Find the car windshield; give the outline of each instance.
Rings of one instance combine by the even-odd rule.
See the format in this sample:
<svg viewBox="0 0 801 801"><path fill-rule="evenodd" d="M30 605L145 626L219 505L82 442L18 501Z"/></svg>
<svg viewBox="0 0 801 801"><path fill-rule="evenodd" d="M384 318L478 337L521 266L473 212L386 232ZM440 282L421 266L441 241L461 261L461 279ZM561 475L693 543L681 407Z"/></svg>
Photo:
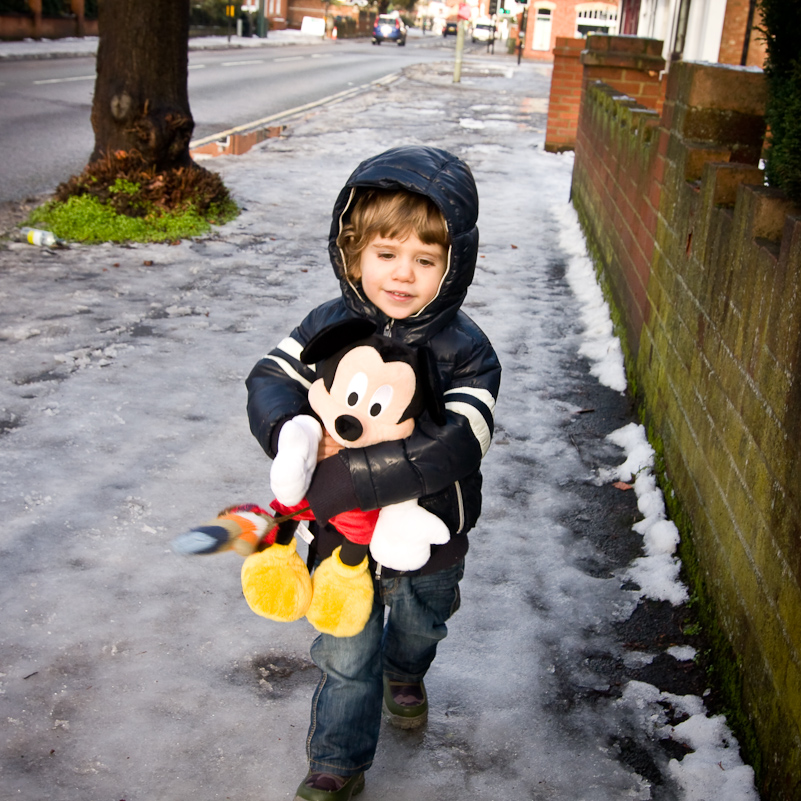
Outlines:
<svg viewBox="0 0 801 801"><path fill-rule="evenodd" d="M392 16L383 15L379 17L379 24L384 24L395 25L396 18Z"/></svg>

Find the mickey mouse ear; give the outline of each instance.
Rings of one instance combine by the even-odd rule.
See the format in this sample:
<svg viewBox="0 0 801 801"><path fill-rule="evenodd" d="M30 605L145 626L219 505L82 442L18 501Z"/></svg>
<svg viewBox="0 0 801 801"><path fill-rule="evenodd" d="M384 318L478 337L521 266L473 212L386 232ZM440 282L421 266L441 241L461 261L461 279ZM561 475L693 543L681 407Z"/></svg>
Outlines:
<svg viewBox="0 0 801 801"><path fill-rule="evenodd" d="M376 330L375 324L362 318L351 318L331 325L324 328L309 341L299 357L304 364L314 364L330 357L349 345L372 335Z"/></svg>

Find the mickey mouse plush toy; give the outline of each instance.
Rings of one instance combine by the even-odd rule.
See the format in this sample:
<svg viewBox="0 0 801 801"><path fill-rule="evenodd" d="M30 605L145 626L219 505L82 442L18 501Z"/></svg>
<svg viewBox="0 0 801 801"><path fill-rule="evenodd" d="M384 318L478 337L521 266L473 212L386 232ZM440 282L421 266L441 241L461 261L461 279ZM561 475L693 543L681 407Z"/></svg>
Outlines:
<svg viewBox="0 0 801 801"><path fill-rule="evenodd" d="M315 364L318 377L309 390L309 402L317 418L302 414L285 423L279 434L278 451L271 470L271 487L277 499L270 506L281 515L293 515L298 519L313 518L304 500L317 462L318 447L325 429L343 448L367 447L378 442L407 438L413 431L416 417L426 410L437 425L444 423L444 407L433 357L427 348L413 348L375 333L375 325L360 318L329 326L310 341L300 356L305 364ZM305 615L317 630L337 636L352 636L363 629L373 605L373 583L368 567L367 547L377 563L398 570L416 570L428 562L431 544L443 544L450 538L446 524L412 500L372 511L353 510L333 517L330 522L346 538L344 543L319 564L311 577L295 549L296 519L280 525L273 545L246 558L242 568L242 584L245 597L254 613L276 620L293 620Z"/></svg>

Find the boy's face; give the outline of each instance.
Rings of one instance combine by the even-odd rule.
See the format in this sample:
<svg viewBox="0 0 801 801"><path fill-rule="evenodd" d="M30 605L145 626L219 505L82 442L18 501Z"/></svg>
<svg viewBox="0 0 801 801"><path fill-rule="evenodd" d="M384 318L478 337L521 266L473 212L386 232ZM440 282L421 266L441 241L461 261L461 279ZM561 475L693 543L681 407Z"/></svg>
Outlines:
<svg viewBox="0 0 801 801"><path fill-rule="evenodd" d="M376 236L362 251L360 265L362 288L368 299L379 309L390 317L396 319L408 318L427 306L436 296L446 268L447 251L439 244L424 244L414 233L403 239L392 239Z"/></svg>

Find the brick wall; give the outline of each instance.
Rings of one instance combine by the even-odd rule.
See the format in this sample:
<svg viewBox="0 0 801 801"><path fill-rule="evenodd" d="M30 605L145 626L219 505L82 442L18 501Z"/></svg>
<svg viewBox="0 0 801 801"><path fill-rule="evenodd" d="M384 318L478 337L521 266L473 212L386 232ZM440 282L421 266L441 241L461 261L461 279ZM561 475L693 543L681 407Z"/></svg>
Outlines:
<svg viewBox="0 0 801 801"><path fill-rule="evenodd" d="M661 193L660 177L664 170L664 156L659 153L664 147L657 113L627 98L621 98L617 91L605 84L590 85L578 131L572 193L598 262L615 267L606 271L605 276L613 290L620 322L627 329L622 345L636 358L642 327L649 314L647 288L655 243L654 236Z"/></svg>
<svg viewBox="0 0 801 801"><path fill-rule="evenodd" d="M758 6L754 10L750 31L748 31L750 0L727 0L726 9L718 59L722 63L736 65L741 65L746 36L748 35L748 46L745 64L749 66L763 66L766 52L764 40L758 29L762 24L761 17L761 11Z"/></svg>
<svg viewBox="0 0 801 801"><path fill-rule="evenodd" d="M683 535L682 555L718 654L728 654L727 679L716 688L743 717L731 719L757 775L763 800L786 801L801 799L801 473L798 469L801 417L801 209L792 206L780 192L763 186L758 164L764 130L764 83L761 71L679 62L672 67L662 116L615 95L611 88L596 83L587 88L579 122L572 196L608 294L625 347L628 370L653 442L664 459L666 496Z"/></svg>
<svg viewBox="0 0 801 801"><path fill-rule="evenodd" d="M327 9L330 4L322 0L289 0L287 12L287 25L289 28L300 29L302 24L303 17L307 16L326 19L327 15Z"/></svg>
<svg viewBox="0 0 801 801"><path fill-rule="evenodd" d="M29 38L41 38L54 39L79 36L98 36L97 20L85 20L74 17L54 18L22 14L17 15L0 15L0 38L9 40Z"/></svg>
<svg viewBox="0 0 801 801"><path fill-rule="evenodd" d="M558 152L574 149L582 89L588 82L600 80L639 103L653 109L661 109L664 87L660 75L666 64L661 55L662 41L629 37L592 34L585 39L558 38L554 50L554 65L551 83L545 145L546 152Z"/></svg>

